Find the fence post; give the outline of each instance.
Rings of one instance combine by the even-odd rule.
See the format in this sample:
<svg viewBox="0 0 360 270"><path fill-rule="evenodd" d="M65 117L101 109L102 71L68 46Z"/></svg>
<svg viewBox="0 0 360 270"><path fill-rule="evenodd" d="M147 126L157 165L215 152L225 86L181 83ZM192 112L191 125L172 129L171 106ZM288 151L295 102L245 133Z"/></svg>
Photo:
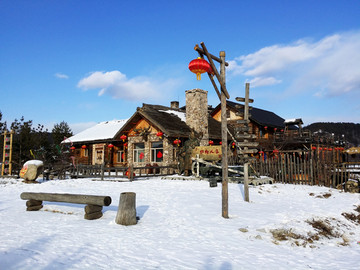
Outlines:
<svg viewBox="0 0 360 270"><path fill-rule="evenodd" d="M104 161L101 165L101 180L104 180L104 167L105 163Z"/></svg>

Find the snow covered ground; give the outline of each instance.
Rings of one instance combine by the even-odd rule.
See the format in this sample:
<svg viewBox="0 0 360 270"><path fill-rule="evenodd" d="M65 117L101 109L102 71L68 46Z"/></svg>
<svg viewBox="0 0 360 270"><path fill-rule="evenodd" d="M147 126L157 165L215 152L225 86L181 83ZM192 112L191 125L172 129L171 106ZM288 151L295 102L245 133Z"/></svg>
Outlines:
<svg viewBox="0 0 360 270"><path fill-rule="evenodd" d="M128 182L93 181L89 179L56 180L41 182L37 184L25 184L19 179L10 179L0 178L0 269L224 269L360 269L360 225L344 216L358 217L360 209L360 195L341 192L337 190L321 187L276 184L250 187L250 203L243 202L243 185L229 183L229 219L221 218L221 185L211 189L207 181L163 180L159 178L153 178ZM40 211L26 212L25 201L20 199L21 192L45 192L108 195L112 197L112 205L103 208L104 216L96 220L84 220L84 205L49 202L44 202L44 206ZM115 219L121 192L135 192L137 214L140 219L136 226L123 226L115 223Z"/></svg>

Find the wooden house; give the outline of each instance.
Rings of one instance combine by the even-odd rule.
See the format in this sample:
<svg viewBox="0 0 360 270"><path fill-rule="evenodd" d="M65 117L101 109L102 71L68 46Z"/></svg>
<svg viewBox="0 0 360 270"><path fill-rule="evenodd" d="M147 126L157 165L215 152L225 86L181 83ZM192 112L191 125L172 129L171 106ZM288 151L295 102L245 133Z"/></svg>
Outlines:
<svg viewBox="0 0 360 270"><path fill-rule="evenodd" d="M70 138L66 143L70 141L73 143L72 153L77 163L93 165L105 163L108 166L142 166L149 165L168 166L177 164L177 154L184 144L190 137L193 131L201 135L200 145L209 145L209 141L215 143L219 143L221 139L221 124L208 114L207 91L198 89L186 91L186 107L179 108L179 102L171 102L170 107L158 105L143 104L128 120L120 120L118 126L112 125L112 131L100 136L94 136L101 127L110 126L110 121L101 123L94 127L76 135Z"/></svg>

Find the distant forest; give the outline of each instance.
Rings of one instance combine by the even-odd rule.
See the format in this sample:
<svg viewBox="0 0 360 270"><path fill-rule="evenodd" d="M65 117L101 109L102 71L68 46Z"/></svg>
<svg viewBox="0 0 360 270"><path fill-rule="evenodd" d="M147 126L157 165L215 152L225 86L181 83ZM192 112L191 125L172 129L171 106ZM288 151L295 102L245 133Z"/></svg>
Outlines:
<svg viewBox="0 0 360 270"><path fill-rule="evenodd" d="M344 135L344 139L349 143L354 146L360 146L360 124L351 123L337 122L338 123L330 122L317 122L304 127L304 129L308 129L312 132L318 132L334 134L335 137L340 138Z"/></svg>

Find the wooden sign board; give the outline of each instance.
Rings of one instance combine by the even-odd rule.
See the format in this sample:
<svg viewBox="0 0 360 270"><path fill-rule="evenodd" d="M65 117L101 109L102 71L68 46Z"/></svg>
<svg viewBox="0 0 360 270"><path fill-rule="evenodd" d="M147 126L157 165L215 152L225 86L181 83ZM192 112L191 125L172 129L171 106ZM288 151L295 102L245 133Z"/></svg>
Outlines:
<svg viewBox="0 0 360 270"><path fill-rule="evenodd" d="M241 102L245 102L245 98L239 97L234 98L237 100L235 101ZM249 104L250 103L253 103L255 101L252 99L248 99Z"/></svg>
<svg viewBox="0 0 360 270"><path fill-rule="evenodd" d="M196 146L192 153L192 157L196 157L196 155L199 155L199 157L205 160L210 161L220 160L222 157L221 145L217 145L217 146Z"/></svg>

